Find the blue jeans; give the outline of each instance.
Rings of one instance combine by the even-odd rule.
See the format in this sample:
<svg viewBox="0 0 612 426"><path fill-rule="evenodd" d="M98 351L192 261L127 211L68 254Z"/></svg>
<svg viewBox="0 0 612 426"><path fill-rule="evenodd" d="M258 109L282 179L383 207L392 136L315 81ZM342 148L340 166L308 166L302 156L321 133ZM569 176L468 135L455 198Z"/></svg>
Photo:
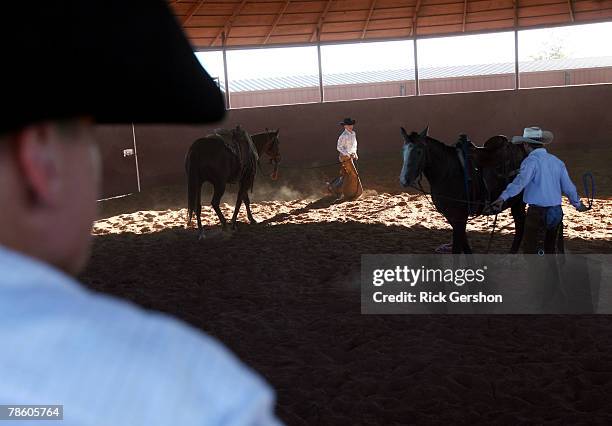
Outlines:
<svg viewBox="0 0 612 426"><path fill-rule="evenodd" d="M556 228L562 222L563 216L563 212L561 206L544 207L545 213L545 221L547 229Z"/></svg>
<svg viewBox="0 0 612 426"><path fill-rule="evenodd" d="M561 206L543 207L534 205L530 205L528 209L525 224L525 231L522 243L523 252L527 254L548 253L561 253L564 251L563 246L563 231L562 224L563 214Z"/></svg>

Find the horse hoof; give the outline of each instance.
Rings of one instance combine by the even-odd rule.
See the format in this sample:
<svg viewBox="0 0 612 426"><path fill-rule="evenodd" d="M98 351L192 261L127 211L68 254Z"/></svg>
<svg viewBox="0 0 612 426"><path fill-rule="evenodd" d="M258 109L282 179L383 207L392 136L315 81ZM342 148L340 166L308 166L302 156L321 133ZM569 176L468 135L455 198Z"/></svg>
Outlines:
<svg viewBox="0 0 612 426"><path fill-rule="evenodd" d="M204 232L202 230L200 233L199 231L198 237L198 241L200 241L206 238L206 236Z"/></svg>
<svg viewBox="0 0 612 426"><path fill-rule="evenodd" d="M435 253L442 254L447 254L452 253L452 243L447 243L439 246L435 249Z"/></svg>

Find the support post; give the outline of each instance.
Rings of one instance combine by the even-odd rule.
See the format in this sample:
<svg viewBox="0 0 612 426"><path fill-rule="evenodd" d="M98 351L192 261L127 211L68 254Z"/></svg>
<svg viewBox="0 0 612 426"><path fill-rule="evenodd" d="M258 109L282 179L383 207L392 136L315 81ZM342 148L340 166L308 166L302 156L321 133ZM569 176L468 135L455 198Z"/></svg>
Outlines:
<svg viewBox="0 0 612 426"><path fill-rule="evenodd" d="M138 192L141 192L141 185L140 181L139 168L138 157L136 140L134 123L132 123L132 128L133 142L135 161L137 180L137 184Z"/></svg>
<svg viewBox="0 0 612 426"><path fill-rule="evenodd" d="M225 97L226 103L226 109L228 110L231 108L230 101L229 85L228 74L227 59L226 52L227 54L226 47L226 38L225 31L222 35L222 52L223 56L224 76Z"/></svg>
<svg viewBox="0 0 612 426"><path fill-rule="evenodd" d="M417 41L416 35L413 39L413 46L414 46L413 50L414 58L415 80L415 95L418 96L420 95L419 83L418 62Z"/></svg>
<svg viewBox="0 0 612 426"><path fill-rule="evenodd" d="M514 12L514 38L515 44L514 42L515 50L515 90L520 90L519 61L519 50L518 27L519 23L518 18L518 14L519 0L513 0Z"/></svg>
<svg viewBox="0 0 612 426"><path fill-rule="evenodd" d="M319 88L319 92L320 98L319 102L322 103L324 100L324 95L323 80L322 69L321 48L319 37L317 35L317 48L318 66Z"/></svg>
<svg viewBox="0 0 612 426"><path fill-rule="evenodd" d="M518 31L515 27L515 90L518 90L520 87L519 66L519 62L518 35Z"/></svg>

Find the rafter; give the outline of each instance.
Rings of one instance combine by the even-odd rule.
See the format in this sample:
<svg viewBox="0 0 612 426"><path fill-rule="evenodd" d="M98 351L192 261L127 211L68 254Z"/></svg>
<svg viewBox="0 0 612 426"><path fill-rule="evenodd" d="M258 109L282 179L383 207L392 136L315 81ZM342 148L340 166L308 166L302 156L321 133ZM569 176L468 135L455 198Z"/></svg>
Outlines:
<svg viewBox="0 0 612 426"><path fill-rule="evenodd" d="M569 14L572 22L576 21L575 20L573 4L573 0L568 0Z"/></svg>
<svg viewBox="0 0 612 426"><path fill-rule="evenodd" d="M327 2L324 10L319 17L317 24L311 35L310 40L312 42L314 41L315 37L320 30L321 30L322 24L330 8L331 4L334 0L328 0Z"/></svg>
<svg viewBox="0 0 612 426"><path fill-rule="evenodd" d="M421 5L421 0L417 0L415 7L415 10L412 20L411 37L413 35L416 35L416 30L418 17L418 13Z"/></svg>
<svg viewBox="0 0 612 426"><path fill-rule="evenodd" d="M268 41L273 32L280 21L285 12L289 5L291 0L286 0L284 5L280 12L277 16L272 26L266 36L264 40L263 44L267 44Z"/></svg>
<svg viewBox="0 0 612 426"><path fill-rule="evenodd" d="M467 1L469 0L464 0L463 16L462 27L462 32L465 32L466 26L467 8Z"/></svg>
<svg viewBox="0 0 612 426"><path fill-rule="evenodd" d="M368 16L365 23L361 37L361 39L364 39L367 31L370 20L374 10L376 4L376 0L372 0L372 2L369 11Z"/></svg>
<svg viewBox="0 0 612 426"><path fill-rule="evenodd" d="M226 21L223 26L219 31L216 36L210 44L211 47L216 43L224 32L227 39L232 26L235 19L240 13L242 9L248 0L242 0L240 4L235 8L232 14Z"/></svg>
<svg viewBox="0 0 612 426"><path fill-rule="evenodd" d="M182 25L185 26L188 22L196 13L200 8L202 5L206 0L200 0L192 6L185 16L183 17L182 21Z"/></svg>
<svg viewBox="0 0 612 426"><path fill-rule="evenodd" d="M513 0L514 12L514 28L516 29L518 26L518 11L519 3L518 5L519 0Z"/></svg>

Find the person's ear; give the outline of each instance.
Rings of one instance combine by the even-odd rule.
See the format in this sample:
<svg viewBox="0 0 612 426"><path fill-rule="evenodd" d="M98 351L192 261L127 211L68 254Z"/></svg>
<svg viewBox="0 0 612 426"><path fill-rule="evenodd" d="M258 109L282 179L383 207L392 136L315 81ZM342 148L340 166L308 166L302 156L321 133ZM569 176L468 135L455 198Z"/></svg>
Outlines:
<svg viewBox="0 0 612 426"><path fill-rule="evenodd" d="M45 205L53 205L56 201L60 188L59 163L59 156L57 140L55 140L56 132L51 123L45 123L28 126L13 135L16 148L15 153L22 179L28 190L32 202Z"/></svg>

